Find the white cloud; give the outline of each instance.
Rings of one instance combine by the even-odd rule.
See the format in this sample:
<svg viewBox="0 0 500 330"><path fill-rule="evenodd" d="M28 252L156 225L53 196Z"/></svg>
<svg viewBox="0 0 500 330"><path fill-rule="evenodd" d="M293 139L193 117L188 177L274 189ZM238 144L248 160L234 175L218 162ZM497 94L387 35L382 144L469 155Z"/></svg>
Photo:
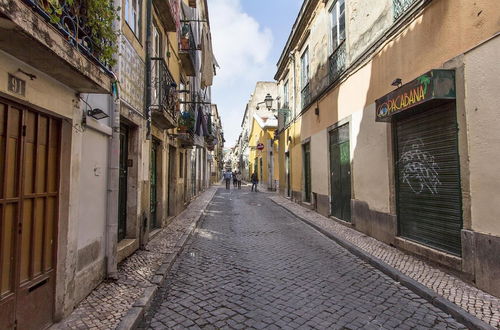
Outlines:
<svg viewBox="0 0 500 330"><path fill-rule="evenodd" d="M213 101L217 104L222 117L227 144L227 146L232 146L240 133L240 126L246 103L254 88L256 82L274 76L275 66L269 59L273 43L273 35L270 29L264 28L252 17L243 11L240 0L209 0L210 19L214 52L220 67L214 80L213 93Z"/></svg>

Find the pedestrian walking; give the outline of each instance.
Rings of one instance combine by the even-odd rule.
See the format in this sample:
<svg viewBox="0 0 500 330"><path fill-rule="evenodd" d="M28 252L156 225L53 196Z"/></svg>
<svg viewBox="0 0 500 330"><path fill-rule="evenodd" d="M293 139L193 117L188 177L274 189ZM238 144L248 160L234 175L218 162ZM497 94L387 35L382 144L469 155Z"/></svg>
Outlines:
<svg viewBox="0 0 500 330"><path fill-rule="evenodd" d="M226 189L229 190L230 188L230 184L232 176L232 175L231 171L226 171L223 176L226 184Z"/></svg>
<svg viewBox="0 0 500 330"><path fill-rule="evenodd" d="M259 191L257 190L258 182L259 182L258 177L256 173L253 173L251 177L252 186L251 190L254 191L254 186L255 188L255 192Z"/></svg>
<svg viewBox="0 0 500 330"><path fill-rule="evenodd" d="M238 171L237 176L236 174L238 189L241 189L242 179L242 175L241 171Z"/></svg>
<svg viewBox="0 0 500 330"><path fill-rule="evenodd" d="M236 188L237 186L237 176L236 178L237 174L237 171L236 171L234 172L233 173L233 187Z"/></svg>

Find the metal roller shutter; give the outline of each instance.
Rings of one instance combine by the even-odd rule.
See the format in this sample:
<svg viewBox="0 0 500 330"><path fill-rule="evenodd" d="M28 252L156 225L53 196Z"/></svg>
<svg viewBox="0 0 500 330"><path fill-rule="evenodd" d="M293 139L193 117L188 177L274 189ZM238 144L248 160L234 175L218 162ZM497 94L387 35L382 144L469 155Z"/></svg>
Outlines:
<svg viewBox="0 0 500 330"><path fill-rule="evenodd" d="M461 254L462 209L461 200L460 174L455 103L449 103L396 121L395 128L397 161L396 166L398 219L400 235L438 249L457 255Z"/></svg>

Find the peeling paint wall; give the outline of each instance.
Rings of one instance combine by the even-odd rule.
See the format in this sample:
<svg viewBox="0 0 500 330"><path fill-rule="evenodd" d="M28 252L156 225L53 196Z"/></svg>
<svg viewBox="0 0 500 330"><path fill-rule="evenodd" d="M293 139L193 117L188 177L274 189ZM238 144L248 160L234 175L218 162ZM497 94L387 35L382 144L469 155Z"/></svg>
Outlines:
<svg viewBox="0 0 500 330"><path fill-rule="evenodd" d="M26 64L16 59L10 55L0 50L0 94L16 99L19 103L24 103L35 108L40 108L59 117L72 118L73 102L76 98L75 91L70 89L64 85L45 74ZM26 92L24 96L12 92L8 90L8 75L11 74L20 79L26 81ZM17 69L21 69L24 71L35 75L36 79L32 80Z"/></svg>

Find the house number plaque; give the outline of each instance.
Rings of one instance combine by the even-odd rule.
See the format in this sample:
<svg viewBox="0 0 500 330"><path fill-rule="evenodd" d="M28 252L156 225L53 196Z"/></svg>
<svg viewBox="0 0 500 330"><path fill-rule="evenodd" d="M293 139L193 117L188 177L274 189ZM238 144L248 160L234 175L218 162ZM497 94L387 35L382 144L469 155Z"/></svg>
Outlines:
<svg viewBox="0 0 500 330"><path fill-rule="evenodd" d="M13 93L20 95L25 96L26 86L26 82L23 80L14 76L10 73L8 76L8 90Z"/></svg>

